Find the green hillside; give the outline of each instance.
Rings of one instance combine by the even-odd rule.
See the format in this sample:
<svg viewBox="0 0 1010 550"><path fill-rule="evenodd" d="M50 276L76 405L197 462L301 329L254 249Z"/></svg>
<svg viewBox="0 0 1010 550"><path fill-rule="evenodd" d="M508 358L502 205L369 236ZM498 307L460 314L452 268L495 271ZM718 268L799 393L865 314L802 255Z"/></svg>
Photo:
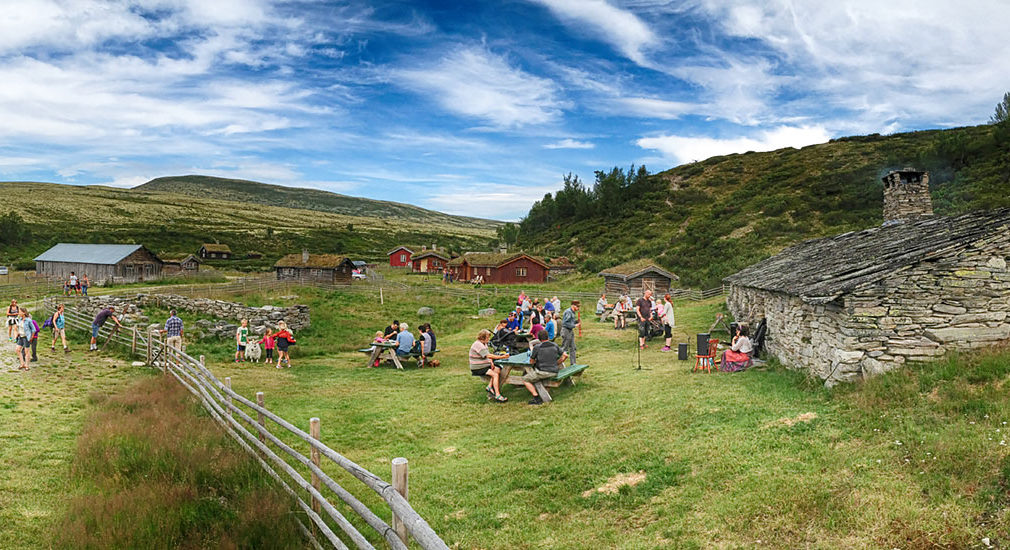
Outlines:
<svg viewBox="0 0 1010 550"><path fill-rule="evenodd" d="M520 224L518 242L548 254L569 254L586 271L594 271L635 258L651 257L680 276L682 286L707 287L719 285L722 278L801 240L871 227L882 223L883 188L880 179L889 170L910 166L930 171L935 213L945 214L1010 205L1010 127L987 125L965 128L843 138L804 148L720 156L653 174L642 169L597 171L594 184L585 185L575 177L568 177L564 188L536 203Z"/></svg>
<svg viewBox="0 0 1010 550"><path fill-rule="evenodd" d="M133 189L137 191L180 194L203 198L209 197L222 200L312 210L347 215L431 223L439 226L494 230L503 223L498 221L476 218L450 215L406 204L343 195L315 189L286 187L245 180L231 179L206 176L189 175L156 178Z"/></svg>
<svg viewBox="0 0 1010 550"><path fill-rule="evenodd" d="M143 244L157 253L176 252L195 253L203 242L218 242L229 245L239 259L253 251L264 255L262 259L232 261L221 265L242 268L265 268L284 254L307 249L315 253L338 253L354 255L355 259L382 260L388 250L398 245L415 246L437 244L455 251L487 246L494 236L494 229L449 223L444 214L441 219L350 215L274 206L144 190L29 182L0 182L0 195L9 200L0 201L0 266L13 264L23 268L33 268L32 258L57 242L130 243Z"/></svg>

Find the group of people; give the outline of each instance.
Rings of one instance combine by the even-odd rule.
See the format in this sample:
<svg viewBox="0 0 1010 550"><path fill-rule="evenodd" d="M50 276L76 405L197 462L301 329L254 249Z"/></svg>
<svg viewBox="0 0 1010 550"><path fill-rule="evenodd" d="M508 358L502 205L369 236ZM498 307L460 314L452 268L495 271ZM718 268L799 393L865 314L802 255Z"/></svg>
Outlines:
<svg viewBox="0 0 1010 550"><path fill-rule="evenodd" d="M14 342L16 359L19 370L30 370L29 363L38 361L37 348L38 340L43 329L52 328L52 335L51 350L56 351L56 343L61 342L65 353L69 353L65 330L64 306L60 304L51 316L46 319L41 327L26 308L18 305L17 300L12 300L6 314L9 341Z"/></svg>
<svg viewBox="0 0 1010 550"><path fill-rule="evenodd" d="M536 335L536 340L531 340L529 364L533 367L522 377L523 385L531 394L530 405L539 405L544 402L537 390L535 384L540 381L555 378L569 354L548 338L547 330L541 329ZM500 403L507 402L508 398L501 394L501 368L494 364L494 360L509 359L510 353L496 354L491 352L488 346L492 333L484 328L478 334L468 353L471 376L488 376L490 381L486 387L489 399Z"/></svg>
<svg viewBox="0 0 1010 550"><path fill-rule="evenodd" d="M376 331L373 343L381 343L396 342L394 352L399 357L418 356L421 364L429 363L433 366L439 366L440 362L436 360L427 361L428 357L437 349L436 335L429 323L422 323L418 328L419 336L415 337L407 323L394 320L382 331ZM376 367L380 364L377 358L371 366Z"/></svg>
<svg viewBox="0 0 1010 550"><path fill-rule="evenodd" d="M640 349L647 348L646 339L649 335L649 323L656 323L662 326L665 340L664 346L660 351L667 352L672 351L672 330L675 325L675 319L672 299L670 294L666 294L660 299L654 298L652 290L646 290L642 297L633 304L630 296L620 295L613 305L612 313L615 329L622 330L627 328L626 319L626 312L634 312L638 324ZM602 294L596 305L596 313L603 322L607 317L607 309L611 307L607 301L606 294Z"/></svg>
<svg viewBox="0 0 1010 550"><path fill-rule="evenodd" d="M536 345L541 331L545 333L549 341L555 341L557 337L561 336L561 348L566 351L573 365L576 353L575 332L581 324L579 300L573 300L569 308L560 313L561 303L557 296L550 300L531 299L522 291L518 297L516 309L508 313L507 317L499 321L489 340L495 348L503 348L512 352L516 351L518 335L528 327L530 339L529 344L531 350Z"/></svg>
<svg viewBox="0 0 1010 550"><path fill-rule="evenodd" d="M64 281L63 290L64 295L67 296L78 295L87 296L90 282L86 273L79 278L74 272L70 272L68 279Z"/></svg>
<svg viewBox="0 0 1010 550"><path fill-rule="evenodd" d="M277 369L291 368L289 347L296 344L293 332L283 320L279 321L275 330L267 326L262 336L259 340L252 336L248 319L242 319L236 330L235 339L236 344L235 363L244 363L248 357L253 362L259 362L259 354L250 354L248 350L251 345L261 346L265 356L264 363L269 364L275 364ZM176 317L176 310L172 310L169 321ZM171 332L167 321L165 329L171 338ZM179 321L180 335L181 341L181 321ZM275 349L277 353L276 364L274 356Z"/></svg>

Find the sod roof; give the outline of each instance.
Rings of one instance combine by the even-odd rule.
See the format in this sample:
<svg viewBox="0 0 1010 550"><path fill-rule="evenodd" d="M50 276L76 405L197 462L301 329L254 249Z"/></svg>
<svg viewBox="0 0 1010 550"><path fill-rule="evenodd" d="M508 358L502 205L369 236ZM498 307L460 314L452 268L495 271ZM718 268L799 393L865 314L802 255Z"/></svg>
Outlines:
<svg viewBox="0 0 1010 550"><path fill-rule="evenodd" d="M649 272L653 272L669 278L673 281L679 280L678 276L658 266L654 261L647 259L637 259L601 271L598 275L617 277L624 280L636 278Z"/></svg>
<svg viewBox="0 0 1010 550"><path fill-rule="evenodd" d="M230 247L226 244L204 243L201 247L208 252L225 253L231 253Z"/></svg>
<svg viewBox="0 0 1010 550"><path fill-rule="evenodd" d="M353 263L345 256L329 254L309 254L307 262L303 262L303 254L288 254L277 261L273 267L292 268L303 268L332 269L340 267L344 262L348 263L353 269Z"/></svg>

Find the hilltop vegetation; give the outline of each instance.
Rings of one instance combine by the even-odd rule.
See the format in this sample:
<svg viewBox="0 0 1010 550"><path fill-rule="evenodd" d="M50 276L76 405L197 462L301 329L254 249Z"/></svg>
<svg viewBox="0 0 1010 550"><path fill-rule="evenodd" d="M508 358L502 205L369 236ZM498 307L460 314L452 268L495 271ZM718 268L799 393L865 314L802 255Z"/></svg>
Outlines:
<svg viewBox="0 0 1010 550"><path fill-rule="evenodd" d="M951 214L1010 205L1007 182L1010 177L1010 127L1002 123L975 127L843 138L803 148L719 156L650 175L644 167L595 172L595 181L590 187L571 174L565 178L564 188L536 203L519 226L518 243L551 254L567 254L581 262L583 270L596 271L634 258L651 257L680 276L684 287L709 287L719 285L722 278L785 247L805 239L867 228L881 224L883 193L880 177L889 170L911 166L930 171L935 213Z"/></svg>
<svg viewBox="0 0 1010 550"><path fill-rule="evenodd" d="M429 218L419 219L410 215L386 217L344 214L215 199L206 194L200 196L94 186L87 187L33 182L0 182L0 195L21 198L0 203L0 228L11 226L18 230L0 231L3 246L0 250L0 264L13 263L25 269L34 268L32 258L57 242L130 243L143 244L157 253L174 252L195 253L203 242L218 242L229 245L239 259L251 251L264 254L260 260L229 262L228 266L254 268L270 266L279 256L306 248L314 253L347 253L361 259L382 260L389 249L400 244L417 246L434 243L456 250L486 246L495 230L476 225L469 227ZM10 223L11 213L15 213L24 222Z"/></svg>
<svg viewBox="0 0 1010 550"><path fill-rule="evenodd" d="M405 219L445 227L455 227L467 229L494 230L501 222L477 218L450 215L407 204L349 196L315 189L286 187L245 180L194 175L157 178L132 189L136 191L180 194L201 198L209 197L235 202L278 206L356 216L395 220Z"/></svg>

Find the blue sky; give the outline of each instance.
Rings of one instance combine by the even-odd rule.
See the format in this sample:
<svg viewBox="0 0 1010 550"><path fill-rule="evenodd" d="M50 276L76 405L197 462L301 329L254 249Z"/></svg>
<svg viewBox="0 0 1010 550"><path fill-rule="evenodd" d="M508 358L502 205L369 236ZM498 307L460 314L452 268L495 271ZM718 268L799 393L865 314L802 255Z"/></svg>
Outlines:
<svg viewBox="0 0 1010 550"><path fill-rule="evenodd" d="M591 183L595 169L644 164L653 172L714 155L819 143L838 136L984 123L1010 84L1010 2L989 0L956 3L947 1L631 0L366 1L166 0L0 0L0 179L133 186L158 176L196 173L249 179L410 203L447 212L500 219L516 219L571 171Z"/></svg>

